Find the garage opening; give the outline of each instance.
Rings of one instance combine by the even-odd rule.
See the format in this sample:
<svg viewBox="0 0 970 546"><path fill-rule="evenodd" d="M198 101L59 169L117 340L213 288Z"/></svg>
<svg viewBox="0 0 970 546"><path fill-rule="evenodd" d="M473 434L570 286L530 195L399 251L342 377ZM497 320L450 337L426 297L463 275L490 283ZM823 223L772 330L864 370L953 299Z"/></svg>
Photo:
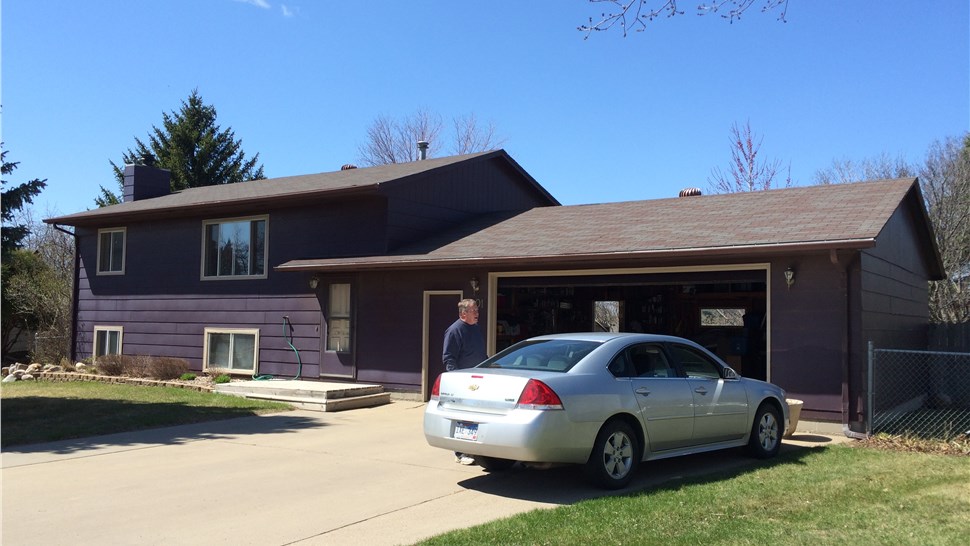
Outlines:
<svg viewBox="0 0 970 546"><path fill-rule="evenodd" d="M537 335L584 331L609 331L640 332L673 335L690 339L706 347L744 376L761 379L767 378L767 295L765 270L684 272L679 273L566 276L500 277L497 283L496 349L500 350L518 341Z"/></svg>

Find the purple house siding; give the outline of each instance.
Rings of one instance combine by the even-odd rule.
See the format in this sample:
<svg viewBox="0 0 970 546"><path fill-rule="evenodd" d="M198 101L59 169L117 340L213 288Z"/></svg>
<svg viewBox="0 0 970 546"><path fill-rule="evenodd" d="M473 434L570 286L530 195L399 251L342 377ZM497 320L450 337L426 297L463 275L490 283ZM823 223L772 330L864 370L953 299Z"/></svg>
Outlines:
<svg viewBox="0 0 970 546"><path fill-rule="evenodd" d="M76 230L80 250L78 290L76 351L81 357L92 355L94 326L123 327L122 347L125 354L174 356L188 360L193 369L202 370L205 327L259 329L259 373L296 375L298 367L296 355L283 338L282 316L288 316L293 328L293 343L300 352L304 376L319 377L321 322L320 302L308 286L309 275L275 272L271 265L304 253L342 255L358 252L382 252L385 202L381 197L325 203L309 203L309 208L264 209L237 215L215 214L210 216L120 225L126 229L126 262L124 275L97 275L97 229L80 227ZM207 220L252 216L267 216L268 265L265 279L201 279L203 222Z"/></svg>
<svg viewBox="0 0 970 546"><path fill-rule="evenodd" d="M771 381L786 389L790 397L803 400L814 418L838 420L842 410L843 351L842 346L847 327L839 318L845 316L846 302L839 268L832 263L829 254L812 254L772 260L771 325ZM785 269L792 265L796 274L794 286L788 290L783 276Z"/></svg>
<svg viewBox="0 0 970 546"><path fill-rule="evenodd" d="M358 381L384 384L393 388L420 389L422 374L423 295L425 290L465 291L465 297L473 297L469 282L472 277L487 278L487 271L467 269L445 269L433 271L396 272L379 272L363 273L358 277L361 288L358 297L357 313L362 317L380 317L379 327L358 327L356 358L367 366L358 369ZM480 321L483 337L488 318L484 301ZM432 366L441 364L441 355L428 355ZM429 336L444 336L442 332L429 332ZM457 319L457 306L454 315Z"/></svg>
<svg viewBox="0 0 970 546"><path fill-rule="evenodd" d="M929 274L921 254L925 251L920 245L915 235L916 230L910 210L900 209L895 212L878 238L875 247L862 253L861 271L862 279L861 310L862 314L864 343L870 340L885 348L925 346L927 341L926 326L928 322L928 287L925 280Z"/></svg>
<svg viewBox="0 0 970 546"><path fill-rule="evenodd" d="M535 187L519 179L506 163L496 159L469 165L459 164L447 170L404 183L398 182L388 184L383 190L388 199L388 242L390 249L425 238L444 228L449 228L482 214L511 211L521 211L549 204L541 199Z"/></svg>
<svg viewBox="0 0 970 546"><path fill-rule="evenodd" d="M241 296L208 297L198 294L187 303L185 296L163 296L128 298L99 298L78 312L78 354L89 355L93 352L93 334L95 326L119 326L124 328L123 354L179 357L188 360L192 369L202 370L205 328L247 328L259 330L259 373L293 375L297 374L297 357L283 337L282 316L289 316L293 330L292 341L300 352L304 375L314 377L318 376L320 311L316 299L311 297L263 297ZM216 313L205 309L220 309Z"/></svg>
<svg viewBox="0 0 970 546"><path fill-rule="evenodd" d="M877 348L924 348L928 346L928 287L925 279L931 274L926 270L925 249L917 239L918 225L911 209L900 208L893 214L880 235L874 248L862 253L860 263L859 335L854 336L850 354L854 362L858 362L849 377L849 414L855 430L864 430L867 396L868 343L872 341ZM923 382L929 378L906 378L875 374L873 388L889 406L907 401L934 390Z"/></svg>

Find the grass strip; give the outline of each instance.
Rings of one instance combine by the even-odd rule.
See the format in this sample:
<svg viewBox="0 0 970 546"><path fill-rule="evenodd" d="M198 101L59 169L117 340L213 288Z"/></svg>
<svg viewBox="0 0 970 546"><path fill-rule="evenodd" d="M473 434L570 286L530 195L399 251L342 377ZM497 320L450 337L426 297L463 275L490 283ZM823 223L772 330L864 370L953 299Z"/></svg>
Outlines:
<svg viewBox="0 0 970 546"><path fill-rule="evenodd" d="M432 538L420 544L431 545L502 544L511 545L579 545L596 544L629 545L660 544L667 545L861 544L970 545L970 458L920 453L904 453L845 446L813 449L809 455L787 454L754 469L741 473L712 475L673 483L624 496L595 499L553 509L536 511ZM649 472L649 462L639 470Z"/></svg>

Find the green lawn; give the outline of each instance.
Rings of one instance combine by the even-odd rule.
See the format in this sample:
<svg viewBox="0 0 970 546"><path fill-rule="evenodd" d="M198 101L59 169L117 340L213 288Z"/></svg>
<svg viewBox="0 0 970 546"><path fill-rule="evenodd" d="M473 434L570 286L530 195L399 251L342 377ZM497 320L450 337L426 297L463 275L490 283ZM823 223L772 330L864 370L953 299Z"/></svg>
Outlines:
<svg viewBox="0 0 970 546"><path fill-rule="evenodd" d="M5 448L10 446L84 437L149 428L224 419L290 410L291 406L282 403L246 399L233 396L169 387L155 387L89 382L18 381L0 386L0 418L2 422L0 433L0 446Z"/></svg>
<svg viewBox="0 0 970 546"><path fill-rule="evenodd" d="M435 545L501 544L506 545L578 545L599 544L622 545L788 545L843 544L970 545L970 457L898 452L845 446L812 449L810 453L789 453L745 471L675 482L624 496L600 498L549 510L541 510L436 537L420 544ZM649 472L650 463L645 463L639 472Z"/></svg>

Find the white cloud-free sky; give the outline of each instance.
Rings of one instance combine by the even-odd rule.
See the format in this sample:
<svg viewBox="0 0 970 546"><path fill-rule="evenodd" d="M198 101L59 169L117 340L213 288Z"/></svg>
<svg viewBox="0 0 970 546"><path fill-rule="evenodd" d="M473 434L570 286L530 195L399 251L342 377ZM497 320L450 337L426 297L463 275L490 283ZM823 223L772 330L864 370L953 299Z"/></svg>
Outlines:
<svg viewBox="0 0 970 546"><path fill-rule="evenodd" d="M8 160L21 162L9 182L46 177L49 186L34 202L38 215L65 214L92 208L100 185L115 189L109 159L120 163L121 155L195 89L217 109L219 124L233 129L249 156L258 152L268 178L329 171L356 160L368 126L378 114L401 117L423 108L438 112L446 120L471 113L495 124L510 154L564 204L674 197L682 187L706 187L713 167L728 168L730 125L747 121L763 140L762 155L790 164L793 181L804 186L835 158L861 159L882 154L918 161L932 141L970 131L970 9L966 0L790 0L786 23L755 8L735 23L692 13L699 1L680 1L684 16L656 19L641 33L600 32L587 39L575 28L605 8L582 0L459 2L440 0L345 2L320 0L118 0L5 0L2 5L2 137Z"/></svg>

